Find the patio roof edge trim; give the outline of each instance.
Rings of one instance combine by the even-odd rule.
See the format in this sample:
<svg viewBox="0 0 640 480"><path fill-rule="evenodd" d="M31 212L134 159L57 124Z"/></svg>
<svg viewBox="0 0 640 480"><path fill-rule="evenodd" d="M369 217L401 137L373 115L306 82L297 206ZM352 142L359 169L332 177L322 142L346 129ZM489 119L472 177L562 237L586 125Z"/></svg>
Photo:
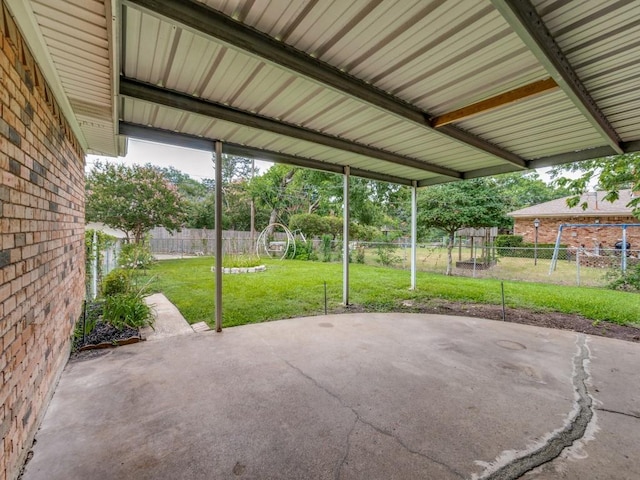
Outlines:
<svg viewBox="0 0 640 480"><path fill-rule="evenodd" d="M188 134L175 132L123 121L119 122L119 134L160 143L165 143L181 147L198 149L212 152L214 144L218 139L208 139ZM342 174L344 170L344 165L332 164L318 160L249 147L222 141L224 153L290 165L333 173ZM351 174L354 176L408 186L412 185L413 180L395 176L382 174L363 169L351 168Z"/></svg>
<svg viewBox="0 0 640 480"><path fill-rule="evenodd" d="M169 0L123 0L123 4L169 20L212 38L216 39L264 60L304 76L338 92L363 101L375 107L467 146L484 152L508 162L526 168L526 161L517 155L466 131L460 129L442 128L436 129L432 127L430 114L364 81L315 58L260 31L243 24L203 4L194 1L176 2Z"/></svg>

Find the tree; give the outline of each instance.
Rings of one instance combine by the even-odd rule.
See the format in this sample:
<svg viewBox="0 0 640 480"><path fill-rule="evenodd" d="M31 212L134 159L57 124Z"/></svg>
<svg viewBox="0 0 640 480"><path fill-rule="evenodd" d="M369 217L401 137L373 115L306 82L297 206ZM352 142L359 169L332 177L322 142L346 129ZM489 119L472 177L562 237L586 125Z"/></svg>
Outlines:
<svg viewBox="0 0 640 480"><path fill-rule="evenodd" d="M580 202L580 195L588 189L593 181L597 180L597 187L607 192L604 199L613 202L619 198L619 190L624 189L631 189L636 192L640 190L640 153L626 154L585 161L557 167L552 170L551 174L557 184L570 190L573 195L568 201L569 206L577 206ZM627 205L632 208L634 217L640 218L640 197L635 197ZM568 178L563 175L567 173L579 174L578 178ZM584 202L581 207L586 208Z"/></svg>
<svg viewBox="0 0 640 480"><path fill-rule="evenodd" d="M446 275L452 275L452 251L454 244L455 232L462 228L474 228L498 226L506 221L504 200L490 180L484 179L469 180L433 186L420 191L418 199L418 223L423 232L429 228L438 228L448 234L448 261Z"/></svg>
<svg viewBox="0 0 640 480"><path fill-rule="evenodd" d="M290 216L289 225L290 229L294 230L300 230L305 236L310 238L314 237L318 237L324 234L327 234L329 230L329 222L327 222L326 218L314 213L303 213Z"/></svg>
<svg viewBox="0 0 640 480"><path fill-rule="evenodd" d="M150 164L146 164L145 167L158 170L170 183L176 186L183 198L191 202L198 202L205 198L209 190L208 186L201 182L190 177L188 174L184 173L172 166L166 167L165 168L155 167Z"/></svg>
<svg viewBox="0 0 640 480"><path fill-rule="evenodd" d="M534 171L529 171L525 172L516 172L495 176L490 179L500 191L508 204L507 209L511 211L520 209L570 195L570 191L565 188L557 188L544 182L540 177L538 173Z"/></svg>
<svg viewBox="0 0 640 480"><path fill-rule="evenodd" d="M147 232L157 226L162 226L171 231L180 229L185 218L185 203L176 186L170 183L157 168L134 165L130 167L119 164L97 162L86 178L86 221L98 221L125 232L127 239L139 243Z"/></svg>

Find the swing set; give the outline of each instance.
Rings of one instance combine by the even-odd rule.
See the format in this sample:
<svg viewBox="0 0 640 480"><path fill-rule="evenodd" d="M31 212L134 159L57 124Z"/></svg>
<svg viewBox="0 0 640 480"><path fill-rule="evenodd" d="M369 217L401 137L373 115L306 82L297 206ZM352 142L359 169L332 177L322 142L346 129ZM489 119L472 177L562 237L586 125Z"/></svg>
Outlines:
<svg viewBox="0 0 640 480"><path fill-rule="evenodd" d="M634 227L640 227L640 223L626 224L606 224L595 223L591 224L563 224L559 225L557 237L549 272L549 276L555 271L559 252L562 233L565 227L570 227L583 228L587 227L604 228L622 228L621 254L621 266L622 272L626 272L627 266L627 255L628 251L627 244L627 228Z"/></svg>

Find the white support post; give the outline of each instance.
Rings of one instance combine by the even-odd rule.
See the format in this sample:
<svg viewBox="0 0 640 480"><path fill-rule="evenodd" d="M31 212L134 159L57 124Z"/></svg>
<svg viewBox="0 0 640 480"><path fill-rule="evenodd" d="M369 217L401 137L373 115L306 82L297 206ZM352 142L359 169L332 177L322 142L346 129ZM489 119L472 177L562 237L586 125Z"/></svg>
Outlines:
<svg viewBox="0 0 640 480"><path fill-rule="evenodd" d="M215 328L216 332L222 332L222 261L223 263L222 233L222 142L216 140L215 145Z"/></svg>
<svg viewBox="0 0 640 480"><path fill-rule="evenodd" d="M415 290L417 287L416 273L417 269L417 181L412 181L411 208L411 290Z"/></svg>
<svg viewBox="0 0 640 480"><path fill-rule="evenodd" d="M92 257L93 255L92 264L92 284L92 290L91 292L92 296L92 300L95 300L97 296L98 284L98 247L97 232L98 231L94 230L92 240Z"/></svg>
<svg viewBox="0 0 640 480"><path fill-rule="evenodd" d="M343 305L349 305L349 225L350 221L349 208L349 199L350 169L349 165L344 167L343 190Z"/></svg>

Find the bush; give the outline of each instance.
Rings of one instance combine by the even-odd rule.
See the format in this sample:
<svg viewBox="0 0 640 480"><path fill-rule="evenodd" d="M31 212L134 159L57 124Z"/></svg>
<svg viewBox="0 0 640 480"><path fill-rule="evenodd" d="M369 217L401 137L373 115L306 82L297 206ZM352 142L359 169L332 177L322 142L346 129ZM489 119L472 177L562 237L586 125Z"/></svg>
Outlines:
<svg viewBox="0 0 640 480"><path fill-rule="evenodd" d="M356 263L360 264L364 264L365 262L365 247L363 246L358 246L356 249L356 254L355 259Z"/></svg>
<svg viewBox="0 0 640 480"><path fill-rule="evenodd" d="M150 308L145 302L143 297L140 293L132 292L126 293L120 293L106 298L104 304L104 321L110 324L117 329L121 330L125 327L129 327L135 329L153 325L153 316Z"/></svg>
<svg viewBox="0 0 640 480"><path fill-rule="evenodd" d="M397 248L395 244L391 242L382 242L377 245L376 252L378 256L377 260L381 265L386 266L391 266L401 261L401 257L395 254L396 248Z"/></svg>
<svg viewBox="0 0 640 480"><path fill-rule="evenodd" d="M640 292L640 263L631 268L627 269L626 273L622 273L620 270L616 270L607 274L607 278L609 279L608 288L615 290L618 290L634 292Z"/></svg>
<svg viewBox="0 0 640 480"><path fill-rule="evenodd" d="M331 262L332 242L332 235L323 235L321 239L321 244L322 262Z"/></svg>
<svg viewBox="0 0 640 480"><path fill-rule="evenodd" d="M301 240L295 239L295 252L293 246L294 245L289 245L286 257L287 259L308 260L316 260L317 256L314 251L312 241L304 242Z"/></svg>
<svg viewBox="0 0 640 480"><path fill-rule="evenodd" d="M523 247L523 237L519 235L498 235L495 239L494 243L497 248L516 247Z"/></svg>
<svg viewBox="0 0 640 480"><path fill-rule="evenodd" d="M306 213L300 214L292 215L289 222L289 228L292 230L300 230L306 237L315 237L329 232L330 228L329 223L326 218L314 213Z"/></svg>
<svg viewBox="0 0 640 480"><path fill-rule="evenodd" d="M105 296L110 296L130 292L132 288L132 283L130 274L127 270L120 268L112 270L103 280L102 287L102 294Z"/></svg>
<svg viewBox="0 0 640 480"><path fill-rule="evenodd" d="M534 258L535 254L535 245L532 243L523 243L516 247L496 247L497 254L504 257L523 258ZM537 248L537 258L542 259L552 259L555 247L555 244L545 243L538 243ZM568 257L566 244L561 244L559 250L558 259L563 260L569 259Z"/></svg>
<svg viewBox="0 0 640 480"><path fill-rule="evenodd" d="M135 269L137 268L142 269L148 269L153 263L154 259L149 246L141 243L129 243L122 246L119 256L119 265L124 268Z"/></svg>

